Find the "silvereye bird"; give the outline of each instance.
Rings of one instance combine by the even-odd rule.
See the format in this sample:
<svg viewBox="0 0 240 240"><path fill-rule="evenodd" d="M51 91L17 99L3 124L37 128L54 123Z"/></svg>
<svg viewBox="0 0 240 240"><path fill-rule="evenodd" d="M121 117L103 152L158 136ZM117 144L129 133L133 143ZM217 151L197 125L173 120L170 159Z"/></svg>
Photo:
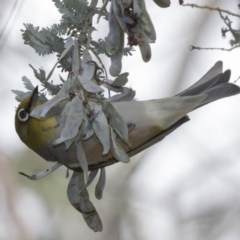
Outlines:
<svg viewBox="0 0 240 240"><path fill-rule="evenodd" d="M190 119L186 114L204 105L222 98L231 96L240 93L240 88L236 85L228 82L232 71L228 70L222 73L222 63L220 60L196 83L184 91L172 97L145 101L129 101L111 102L115 108L129 126L129 141L132 146L128 146L119 140L122 146L130 157L160 141L167 135L184 123ZM53 147L53 142L59 137L62 129L62 125L56 125L56 116L43 120L39 120L30 116L32 110L36 107L42 104L38 96L38 90L36 87L31 96L23 100L19 105L16 111L15 120L15 128L21 140L30 148L46 160L49 161L56 161L66 166L71 169L77 170L80 166L76 155L76 149L74 143L66 152L64 143ZM83 141L83 146L90 170L106 166L117 162L111 154L102 155L102 146L95 136Z"/></svg>

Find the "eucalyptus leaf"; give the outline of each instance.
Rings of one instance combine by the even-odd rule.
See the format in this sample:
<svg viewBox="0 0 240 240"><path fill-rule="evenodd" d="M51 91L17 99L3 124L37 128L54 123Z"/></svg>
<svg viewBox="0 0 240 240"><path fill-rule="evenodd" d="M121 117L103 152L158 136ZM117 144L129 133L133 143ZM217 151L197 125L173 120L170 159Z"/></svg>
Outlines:
<svg viewBox="0 0 240 240"><path fill-rule="evenodd" d="M71 36L69 37L68 37L64 45L64 49L65 48L61 55L60 56L58 60L59 61L61 61L69 51L71 48L73 44L73 40Z"/></svg>
<svg viewBox="0 0 240 240"><path fill-rule="evenodd" d="M82 81L84 80L80 77L82 76L78 76L78 78L80 81L83 87L87 92L92 93L100 93L104 91L104 89L100 87L95 83L92 81Z"/></svg>
<svg viewBox="0 0 240 240"><path fill-rule="evenodd" d="M133 99L134 99L135 95L136 92L130 88L123 87L123 89L121 93L122 94L117 94L107 99L106 98L106 102L110 102L123 101L129 101Z"/></svg>
<svg viewBox="0 0 240 240"><path fill-rule="evenodd" d="M79 57L79 50L78 43L78 39L76 38L75 40L73 52L72 63L72 72L74 73L78 73L79 71L80 64Z"/></svg>
<svg viewBox="0 0 240 240"><path fill-rule="evenodd" d="M85 153L82 145L82 141L79 141L75 140L76 150L77 154L77 158L84 175L85 184L86 183L88 182L88 165Z"/></svg>
<svg viewBox="0 0 240 240"><path fill-rule="evenodd" d="M125 142L128 143L128 127L126 123L125 123L123 119L110 102L104 102L104 112L108 113L107 114L107 116L111 125L120 138Z"/></svg>
<svg viewBox="0 0 240 240"><path fill-rule="evenodd" d="M93 136L94 134L94 132L92 128L90 128L90 130L89 128L83 136L83 141L87 140Z"/></svg>
<svg viewBox="0 0 240 240"><path fill-rule="evenodd" d="M170 0L152 0L160 7L165 8L170 6L171 2Z"/></svg>
<svg viewBox="0 0 240 240"><path fill-rule="evenodd" d="M98 172L98 169L97 169L90 171L89 178L88 176L88 181L86 185L87 186L88 186L92 183L96 176Z"/></svg>
<svg viewBox="0 0 240 240"><path fill-rule="evenodd" d="M109 69L110 74L113 76L117 76L120 74L122 67L122 60L124 49L124 34L122 34L118 37L120 37L119 42L120 44L117 51L113 54L110 56L111 60L111 65ZM127 32L127 28L126 24L123 20L123 13L124 11L123 7L117 0L113 0L112 3L114 12L117 18L118 22L122 29L122 30Z"/></svg>
<svg viewBox="0 0 240 240"><path fill-rule="evenodd" d="M101 170L99 180L96 186L95 191L95 195L97 199L102 199L103 191L105 186L106 180L106 173L105 168L101 168Z"/></svg>
<svg viewBox="0 0 240 240"><path fill-rule="evenodd" d="M115 77L119 75L121 71L122 67L122 62L123 52L121 52L119 51L114 54L110 56L111 61L111 65L109 69L110 74Z"/></svg>
<svg viewBox="0 0 240 240"><path fill-rule="evenodd" d="M137 24L136 26L132 28L132 32L134 36L138 43L139 48L142 56L142 58L144 62L148 62L151 58L151 50L150 45L146 37L140 24Z"/></svg>
<svg viewBox="0 0 240 240"><path fill-rule="evenodd" d="M148 13L145 5L145 1L143 0L137 0L140 4L142 8L141 17L139 19L138 24L140 24L139 28L142 29L145 36L149 43L154 43L156 40L156 34L154 26Z"/></svg>
<svg viewBox="0 0 240 240"><path fill-rule="evenodd" d="M86 182L85 188L80 190L80 194L81 192L82 191L85 189L92 183L96 176L98 172L98 169L97 169L90 171L90 175L89 173L87 184Z"/></svg>
<svg viewBox="0 0 240 240"><path fill-rule="evenodd" d="M129 8L131 5L133 1L134 0L121 0L122 4L124 8Z"/></svg>
<svg viewBox="0 0 240 240"><path fill-rule="evenodd" d="M115 14L113 8L113 4L111 4L109 16L109 32L106 38L106 53L111 56L119 50L122 44L121 42L123 38L124 33L118 22Z"/></svg>
<svg viewBox="0 0 240 240"><path fill-rule="evenodd" d="M117 141L116 135L113 129L111 128L113 127L110 127L111 137L111 150L110 148L111 153L115 159L122 162L127 163L130 161L129 157L122 147L121 146Z"/></svg>
<svg viewBox="0 0 240 240"><path fill-rule="evenodd" d="M124 8L122 4L122 3L117 0L112 0L113 9L119 24L121 27L123 31L127 33L128 32L127 27L126 21L125 23L123 19L124 15ZM132 1L134 2L136 0Z"/></svg>
<svg viewBox="0 0 240 240"><path fill-rule="evenodd" d="M90 138L94 135L94 132L92 128L92 121L93 121L96 116L97 118L98 113L97 112L94 116L93 114L89 119L86 115L87 115L85 112L84 117L84 124L85 122L84 128L82 134L82 140L84 141Z"/></svg>
<svg viewBox="0 0 240 240"><path fill-rule="evenodd" d="M128 77L129 73L128 72L124 72L126 73L123 73L117 76L116 80L115 78L113 82L112 81L112 86L119 87L121 87L125 85L128 81Z"/></svg>
<svg viewBox="0 0 240 240"><path fill-rule="evenodd" d="M109 152L110 148L110 132L108 122L106 117L102 110L102 105L92 101L89 101L88 103L90 107L90 108L94 113L98 113L98 114L92 122L92 125L94 132L99 140L103 147L103 154L107 154Z"/></svg>
<svg viewBox="0 0 240 240"><path fill-rule="evenodd" d="M108 79L104 80L107 82L103 82L102 85L109 90L114 92L118 93L123 91L123 88L122 87L118 87L112 86L113 81Z"/></svg>
<svg viewBox="0 0 240 240"><path fill-rule="evenodd" d="M142 7L144 6L141 5L141 1L137 0L133 0L133 13L135 14L140 18L143 10Z"/></svg>
<svg viewBox="0 0 240 240"><path fill-rule="evenodd" d="M56 145L57 145L67 140L74 138L77 134L80 126L83 120L83 104L81 99L77 97L74 97L69 106L69 111L64 128L62 130L59 138L55 140L53 144Z"/></svg>
<svg viewBox="0 0 240 240"><path fill-rule="evenodd" d="M150 45L148 41L144 39L145 40L141 42L140 41L138 45L142 56L142 58L144 62L148 62L151 58L151 50Z"/></svg>
<svg viewBox="0 0 240 240"><path fill-rule="evenodd" d="M91 81L93 79L95 72L96 65L95 64L92 60L92 59L89 53L85 50L83 58L83 62L81 68L82 69L81 73L78 77L79 80L83 87L87 92L94 93L99 93L105 91L95 83Z"/></svg>
<svg viewBox="0 0 240 240"><path fill-rule="evenodd" d="M67 140L64 141L66 151L68 151L69 147L70 148L74 141L76 139L74 138Z"/></svg>
<svg viewBox="0 0 240 240"><path fill-rule="evenodd" d="M68 198L73 207L77 210L82 213L84 219L89 227L90 228L96 232L98 231L102 231L102 229L103 229L101 220L95 208L89 199L89 196L87 191L85 187L83 173L81 172L73 172L73 174L69 183L67 192Z"/></svg>
<svg viewBox="0 0 240 240"><path fill-rule="evenodd" d="M46 116L49 111L59 103L62 101L67 100L69 97L69 93L72 89L73 85L73 79L69 78L64 84L63 86L56 96L55 96L51 99L45 103L33 109L30 115L33 117L40 119L42 119L49 116Z"/></svg>

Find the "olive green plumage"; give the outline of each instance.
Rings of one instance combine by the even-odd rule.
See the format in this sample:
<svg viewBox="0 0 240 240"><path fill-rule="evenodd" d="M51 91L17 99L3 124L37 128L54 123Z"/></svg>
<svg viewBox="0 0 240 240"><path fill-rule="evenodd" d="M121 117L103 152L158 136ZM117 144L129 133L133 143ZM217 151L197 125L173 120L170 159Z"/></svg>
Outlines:
<svg viewBox="0 0 240 240"><path fill-rule="evenodd" d="M41 146L45 145L45 143L51 139L52 139L52 135L56 135L57 130L54 126L55 122L55 117L52 117L45 120L41 120L34 118L30 117L27 121L23 122L19 121L18 116L16 113L15 120L15 128L21 140L30 148L35 151L36 150ZM26 109L29 103L30 99L30 97L23 100L18 107L16 111L17 113L21 109ZM38 101L33 105L31 109L32 109L42 104L40 100L36 100Z"/></svg>

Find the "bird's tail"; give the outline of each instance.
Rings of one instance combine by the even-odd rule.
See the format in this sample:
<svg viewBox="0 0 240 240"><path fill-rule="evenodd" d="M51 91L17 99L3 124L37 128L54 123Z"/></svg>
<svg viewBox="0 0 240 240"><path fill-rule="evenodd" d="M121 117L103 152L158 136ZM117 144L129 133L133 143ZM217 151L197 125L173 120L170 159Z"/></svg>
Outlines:
<svg viewBox="0 0 240 240"><path fill-rule="evenodd" d="M236 85L229 82L231 71L227 69L223 74L222 69L222 62L219 61L198 81L187 89L173 97L165 98L154 100L139 102L131 102L135 106L129 109L135 109L135 111L128 115L129 119L134 119L136 123L136 129L134 129L133 133L137 133L142 132L141 138L145 140L144 144L132 149L127 153L131 156L147 148L160 141L173 131L189 120L188 113L202 106L214 101L227 97L235 95L240 93L240 88ZM152 131L143 131L148 126L154 126L153 129L158 129L159 131L154 137L150 137L147 139L146 135ZM130 114L142 114L142 118L140 115L135 117ZM140 134L136 134L136 136L140 136Z"/></svg>
<svg viewBox="0 0 240 240"><path fill-rule="evenodd" d="M226 70L223 74L223 65L222 61L218 61L201 79L191 86L185 90L176 95L177 96L192 96L204 94L207 94L207 96L201 104L196 107L197 108L198 108L204 105L217 100L223 98L235 95L240 93L240 87L232 83L229 83L230 78L231 74L231 70Z"/></svg>

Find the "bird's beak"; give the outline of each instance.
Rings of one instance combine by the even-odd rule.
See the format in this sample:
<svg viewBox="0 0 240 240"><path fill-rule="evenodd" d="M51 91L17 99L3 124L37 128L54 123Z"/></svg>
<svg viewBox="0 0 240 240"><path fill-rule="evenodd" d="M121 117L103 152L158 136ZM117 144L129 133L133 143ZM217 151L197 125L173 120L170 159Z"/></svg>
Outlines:
<svg viewBox="0 0 240 240"><path fill-rule="evenodd" d="M29 113L31 111L29 110L33 107L31 106L34 106L38 98L38 86L36 86L32 93L32 95L31 95L29 103L27 109Z"/></svg>

